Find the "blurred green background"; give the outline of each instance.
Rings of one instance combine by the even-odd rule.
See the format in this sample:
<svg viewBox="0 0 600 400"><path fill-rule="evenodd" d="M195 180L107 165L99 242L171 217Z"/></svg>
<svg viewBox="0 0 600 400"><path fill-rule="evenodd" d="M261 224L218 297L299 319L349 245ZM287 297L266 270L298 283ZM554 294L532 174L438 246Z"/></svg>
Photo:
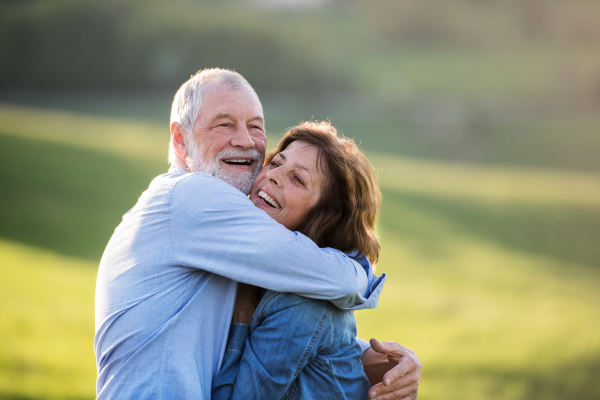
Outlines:
<svg viewBox="0 0 600 400"><path fill-rule="evenodd" d="M398 341L415 350L424 364L419 399L600 399L600 195L600 3L596 0L391 0L387 1L261 0L231 1L79 0L3 0L0 7L0 399L93 399L95 382L93 301L97 265L112 231L155 175L165 172L171 99L180 84L199 69L216 66L238 70L256 88L265 111L271 149L285 128L309 119L329 119L362 146L379 172L384 199L379 228L383 251L377 270L389 276L378 310L357 313L360 337Z"/></svg>

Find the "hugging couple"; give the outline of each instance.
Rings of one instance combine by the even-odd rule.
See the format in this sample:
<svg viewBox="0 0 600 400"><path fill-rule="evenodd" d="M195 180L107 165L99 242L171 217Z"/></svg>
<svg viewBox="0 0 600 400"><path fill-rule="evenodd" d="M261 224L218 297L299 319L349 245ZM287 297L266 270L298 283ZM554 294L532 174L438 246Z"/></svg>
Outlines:
<svg viewBox="0 0 600 400"><path fill-rule="evenodd" d="M250 84L237 72L208 68L191 77L176 93L172 107L168 173L156 177L115 230L102 257L97 279L94 342L97 366L97 397L103 399L416 399L422 365L413 351L393 342L364 341L357 338L353 310L375 308L386 277L375 277L371 265L378 260L379 246L375 231L381 196L371 164L353 142L340 136L329 123L306 122L289 130L274 151L265 156L266 139L262 106Z"/></svg>

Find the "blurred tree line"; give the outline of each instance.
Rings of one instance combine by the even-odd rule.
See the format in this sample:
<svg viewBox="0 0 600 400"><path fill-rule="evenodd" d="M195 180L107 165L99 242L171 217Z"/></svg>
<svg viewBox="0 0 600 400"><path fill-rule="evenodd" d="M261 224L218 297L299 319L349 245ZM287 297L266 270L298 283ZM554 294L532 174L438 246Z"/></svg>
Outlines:
<svg viewBox="0 0 600 400"><path fill-rule="evenodd" d="M318 40L307 40L306 35L287 30L282 20L266 17L264 11L243 2L223 1L204 2L180 0L166 2L147 0L60 0L51 1L24 0L20 1L1 1L0 6L0 87L51 88L157 88L177 86L199 69L216 66L234 69L243 74L257 88L307 90L318 88L333 89L347 86L347 79L321 56L326 51Z"/></svg>
<svg viewBox="0 0 600 400"><path fill-rule="evenodd" d="M576 47L583 47L595 53L600 42L600 3L596 0L579 0L571 2L552 0L321 0L321 7L296 10L277 8L274 0L174 0L167 2L156 0L0 0L0 88L68 88L101 89L174 88L199 69L216 66L235 69L244 75L257 89L302 91L363 90L372 85L363 78L408 47L455 52L459 49L497 50L551 47L555 52ZM362 63L361 58L372 57L376 62Z"/></svg>

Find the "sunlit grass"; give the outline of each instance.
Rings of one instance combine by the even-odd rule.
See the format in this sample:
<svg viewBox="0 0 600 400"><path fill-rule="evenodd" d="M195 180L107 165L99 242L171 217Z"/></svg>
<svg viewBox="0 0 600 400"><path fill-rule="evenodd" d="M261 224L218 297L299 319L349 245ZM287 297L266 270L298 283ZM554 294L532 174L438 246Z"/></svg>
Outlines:
<svg viewBox="0 0 600 400"><path fill-rule="evenodd" d="M0 398L37 399L76 399L93 398L95 391L95 366L93 346L94 328L94 295L96 271L96 263L67 257L0 239L0 316Z"/></svg>
<svg viewBox="0 0 600 400"><path fill-rule="evenodd" d="M166 161L169 136L168 120L163 127L159 124L124 119L99 117L54 110L50 110L0 103L0 126L3 133L47 141L73 145L79 147L113 153L123 156L150 159L155 162Z"/></svg>
<svg viewBox="0 0 600 400"><path fill-rule="evenodd" d="M561 398L557 393L535 392L535 385L540 381L545 386L569 391L571 398L581 398L600 389L597 383L592 387L572 387L569 376L560 374L561 366L567 366L589 384L593 382L600 354L600 293L600 271L590 267L557 261L547 257L510 250L469 237L448 235L431 252L390 231L382 230L383 252L377 272L387 272L389 278L379 308L373 311L357 313L360 335L366 338L375 337L391 340L400 340L419 354L423 363L422 398L472 399L489 398ZM504 391L494 393L494 386L518 393L507 397ZM421 223L426 224L429 217L420 215ZM431 221L430 228L435 229L439 222ZM595 362L595 369L589 369L589 364Z"/></svg>
<svg viewBox="0 0 600 400"><path fill-rule="evenodd" d="M374 166L380 169L380 184L386 188L430 195L461 199L472 199L484 202L497 203L516 202L546 204L576 204L600 206L600 174L580 172L571 172L524 168L496 167L421 160L397 157L383 154L369 153L370 159Z"/></svg>

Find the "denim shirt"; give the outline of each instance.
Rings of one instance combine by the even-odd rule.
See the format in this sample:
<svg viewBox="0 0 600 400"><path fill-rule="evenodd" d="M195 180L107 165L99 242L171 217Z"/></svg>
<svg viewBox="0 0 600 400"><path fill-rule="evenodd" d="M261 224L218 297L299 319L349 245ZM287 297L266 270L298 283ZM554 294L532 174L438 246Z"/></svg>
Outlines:
<svg viewBox="0 0 600 400"><path fill-rule="evenodd" d="M219 371L224 352L239 281L277 291L301 294L307 297L330 300L340 308L348 308L371 301L364 297L369 282L362 266L338 250L320 248L302 234L288 230L254 205L243 193L219 179L201 173L189 173L173 165L168 173L155 178L116 229L105 250L99 268L96 289L96 332L94 340L97 368L97 399L209 399L213 379Z"/></svg>
<svg viewBox="0 0 600 400"><path fill-rule="evenodd" d="M310 299L290 293L284 293L268 290L263 296L252 318L251 326L236 323L231 326L222 368L213 382L212 400L244 399L365 399L370 386L361 362L362 350L356 339L356 323L351 311L337 309L327 301ZM366 258L355 253L355 257L362 258L361 264L367 265L369 274L369 290L373 301L366 307L375 308L385 279L385 274L378 278L372 274Z"/></svg>

